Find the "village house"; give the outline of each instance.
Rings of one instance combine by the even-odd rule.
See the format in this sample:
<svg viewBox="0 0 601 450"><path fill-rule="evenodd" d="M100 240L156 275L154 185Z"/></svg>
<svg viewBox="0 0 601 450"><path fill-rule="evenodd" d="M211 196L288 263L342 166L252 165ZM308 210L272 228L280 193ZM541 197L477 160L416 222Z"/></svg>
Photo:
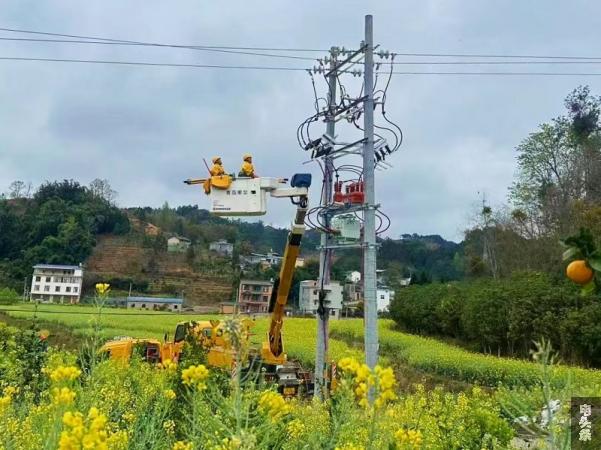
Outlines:
<svg viewBox="0 0 601 450"><path fill-rule="evenodd" d="M269 303L273 289L273 284L271 281L253 280L241 280L239 288L238 299L239 311L242 313L268 313Z"/></svg>
<svg viewBox="0 0 601 450"><path fill-rule="evenodd" d="M191 240L187 238L180 236L173 236L167 239L167 246L168 252L180 252L180 253L184 252L189 248L191 244Z"/></svg>
<svg viewBox="0 0 601 450"><path fill-rule="evenodd" d="M209 243L209 250L217 253L224 256L232 256L234 247L233 244L228 242L224 239L220 239L220 240Z"/></svg>
<svg viewBox="0 0 601 450"><path fill-rule="evenodd" d="M72 265L38 264L33 267L33 273L30 294L30 299L45 302L55 302L75 304L80 302L83 277L83 267Z"/></svg>

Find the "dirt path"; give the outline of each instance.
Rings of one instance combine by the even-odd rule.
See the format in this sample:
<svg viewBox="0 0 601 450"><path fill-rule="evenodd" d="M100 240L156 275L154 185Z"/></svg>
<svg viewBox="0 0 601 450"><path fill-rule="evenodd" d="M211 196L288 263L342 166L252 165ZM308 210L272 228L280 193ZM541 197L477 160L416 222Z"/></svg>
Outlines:
<svg viewBox="0 0 601 450"><path fill-rule="evenodd" d="M39 329L49 330L48 343L52 346L61 347L70 350L74 350L78 349L81 343L81 338L74 335L67 328L61 327L56 324L38 320L37 323ZM24 329L31 327L34 321L28 319L14 318L4 313L0 312L0 321L6 324L17 328Z"/></svg>

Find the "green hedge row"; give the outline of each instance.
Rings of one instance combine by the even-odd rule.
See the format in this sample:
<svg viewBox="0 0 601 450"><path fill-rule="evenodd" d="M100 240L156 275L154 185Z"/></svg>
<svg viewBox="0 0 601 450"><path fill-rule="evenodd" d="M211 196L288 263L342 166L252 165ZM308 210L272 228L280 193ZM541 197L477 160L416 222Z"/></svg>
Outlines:
<svg viewBox="0 0 601 450"><path fill-rule="evenodd" d="M393 320L403 329L414 333L447 337L473 350L500 355L528 358L534 341L548 339L563 361L601 368L601 300L597 297L582 297L575 286L567 283L554 283L547 275L535 273L522 273L507 279L499 280L485 279L444 284L435 284L409 287L398 291L390 309Z"/></svg>

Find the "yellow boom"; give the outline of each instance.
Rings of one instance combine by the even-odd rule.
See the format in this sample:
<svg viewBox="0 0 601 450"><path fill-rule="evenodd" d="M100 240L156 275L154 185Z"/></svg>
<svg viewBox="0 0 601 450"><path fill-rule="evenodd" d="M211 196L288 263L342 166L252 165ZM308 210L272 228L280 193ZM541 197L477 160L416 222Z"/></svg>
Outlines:
<svg viewBox="0 0 601 450"><path fill-rule="evenodd" d="M297 209L296 216L289 233L280 271L279 278L279 282L275 285L270 304L271 316L267 340L263 343L261 351L261 356L264 362L268 364L280 365L286 363L286 355L283 350L282 327L285 314L285 307L287 303L295 268L297 258L299 254L301 240L305 230L304 221L307 210L307 196L301 196L297 204Z"/></svg>

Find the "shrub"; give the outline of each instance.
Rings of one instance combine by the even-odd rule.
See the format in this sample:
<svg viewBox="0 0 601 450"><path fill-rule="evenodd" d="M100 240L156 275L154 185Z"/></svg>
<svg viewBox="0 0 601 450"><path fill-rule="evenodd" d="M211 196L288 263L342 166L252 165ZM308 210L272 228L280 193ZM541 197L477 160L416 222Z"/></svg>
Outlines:
<svg viewBox="0 0 601 450"><path fill-rule="evenodd" d="M563 282L553 282L547 275L527 272L517 274L508 279L498 280L488 279L442 284L414 286L399 290L391 306L391 316L400 327L411 332L429 335L451 337L470 347L476 345L480 351L518 357L529 357L533 341L547 338L565 361L601 367L601 330L592 319L601 317L601 301L596 297L582 297L574 286Z"/></svg>

